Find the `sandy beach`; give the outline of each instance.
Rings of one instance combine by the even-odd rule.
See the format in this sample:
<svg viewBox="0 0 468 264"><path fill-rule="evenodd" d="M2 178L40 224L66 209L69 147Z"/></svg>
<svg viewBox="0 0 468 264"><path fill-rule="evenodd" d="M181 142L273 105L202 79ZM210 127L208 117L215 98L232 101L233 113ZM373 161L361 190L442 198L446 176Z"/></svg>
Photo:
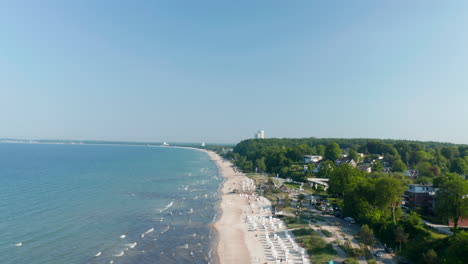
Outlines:
<svg viewBox="0 0 468 264"><path fill-rule="evenodd" d="M271 206L270 201L265 198L255 194L255 185L253 181L242 173L236 172L231 163L222 159L220 156L213 152L207 151L212 160L216 162L219 167L221 173L225 180L220 190L221 197L219 205L221 215L214 224L214 228L217 232L217 245L215 250L219 264L270 263L280 263L280 258L282 263L309 263L308 259L304 259L304 251L294 242L282 221L272 217Z"/></svg>
<svg viewBox="0 0 468 264"><path fill-rule="evenodd" d="M225 180L220 190L221 194L221 198L219 206L221 215L213 226L217 232L217 240L216 253L219 263L226 264L233 263L251 263L251 254L248 247L246 230L242 220L244 211L249 205L248 199L241 197L237 194L233 193L234 189L238 190L243 181L249 180L246 176L235 172L230 163L222 160L220 156L212 152L208 152L209 156L218 164L221 173Z"/></svg>

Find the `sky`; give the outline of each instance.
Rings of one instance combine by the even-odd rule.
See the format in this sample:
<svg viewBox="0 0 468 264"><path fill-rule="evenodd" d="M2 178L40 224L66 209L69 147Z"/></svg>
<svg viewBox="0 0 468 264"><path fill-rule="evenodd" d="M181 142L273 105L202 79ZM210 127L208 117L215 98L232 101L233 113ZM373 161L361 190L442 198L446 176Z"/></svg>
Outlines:
<svg viewBox="0 0 468 264"><path fill-rule="evenodd" d="M56 1L46 0L12 0L0 2L0 138L59 139L234 143L252 137L257 130L264 130L267 137L388 138L468 143L468 29L468 1L397 0L389 1L361 0L345 1L207 0L129 1L107 0Z"/></svg>

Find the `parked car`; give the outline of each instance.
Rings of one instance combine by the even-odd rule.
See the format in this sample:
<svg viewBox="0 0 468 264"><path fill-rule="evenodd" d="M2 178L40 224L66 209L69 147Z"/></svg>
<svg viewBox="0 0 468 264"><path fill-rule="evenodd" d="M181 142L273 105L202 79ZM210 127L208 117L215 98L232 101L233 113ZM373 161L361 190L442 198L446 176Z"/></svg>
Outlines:
<svg viewBox="0 0 468 264"><path fill-rule="evenodd" d="M350 223L354 224L356 221L355 222L354 218L350 217L345 217L344 220Z"/></svg>
<svg viewBox="0 0 468 264"><path fill-rule="evenodd" d="M389 253L393 253L393 249L389 247L385 247L385 252Z"/></svg>
<svg viewBox="0 0 468 264"><path fill-rule="evenodd" d="M383 254L383 252L381 251L376 251L374 254L375 257L381 257Z"/></svg>

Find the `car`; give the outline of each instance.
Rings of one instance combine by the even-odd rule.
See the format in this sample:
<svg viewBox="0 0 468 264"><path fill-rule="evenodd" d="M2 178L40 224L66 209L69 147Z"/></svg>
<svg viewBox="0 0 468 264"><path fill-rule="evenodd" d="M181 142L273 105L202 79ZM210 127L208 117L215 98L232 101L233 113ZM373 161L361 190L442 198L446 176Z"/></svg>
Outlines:
<svg viewBox="0 0 468 264"><path fill-rule="evenodd" d="M374 254L375 257L381 257L383 254L383 252L381 251L376 251Z"/></svg>
<svg viewBox="0 0 468 264"><path fill-rule="evenodd" d="M350 223L354 224L355 222L354 218L350 217L345 217L344 220Z"/></svg>
<svg viewBox="0 0 468 264"><path fill-rule="evenodd" d="M393 253L393 249L389 247L385 247L385 252L389 253Z"/></svg>

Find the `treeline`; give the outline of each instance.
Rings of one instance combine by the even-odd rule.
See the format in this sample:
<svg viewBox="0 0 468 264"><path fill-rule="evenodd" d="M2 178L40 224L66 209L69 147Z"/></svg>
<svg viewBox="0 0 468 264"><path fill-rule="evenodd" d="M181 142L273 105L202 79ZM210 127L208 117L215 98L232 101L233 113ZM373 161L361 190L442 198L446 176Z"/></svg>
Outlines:
<svg viewBox="0 0 468 264"><path fill-rule="evenodd" d="M413 182L420 183L433 183L439 190L436 197L436 216L445 221L449 219L456 223L463 217L468 217L468 182L464 179L468 172L468 146L445 143L390 140L352 139L325 139L310 138L306 139L251 139L240 142L228 156L243 171L250 172L255 170L285 177L291 177L295 180L304 181L306 177L316 176L329 178L329 193L346 216L352 216L362 224L369 226L378 238L388 245L397 246L403 255L407 256L416 263L468 263L468 234L455 228L455 235L445 238L437 237L423 225L420 215L415 212L403 213L401 206L402 198L407 186L412 180L404 174L406 169L416 169L419 175ZM368 164L372 166L372 173L365 172L349 164L336 165L335 161L344 154L361 164ZM313 165L309 165L308 171L304 173L304 166L302 159L304 155L319 155L325 157L314 174ZM366 155L361 157L358 153Z"/></svg>
<svg viewBox="0 0 468 264"><path fill-rule="evenodd" d="M308 138L304 139L250 139L241 142L234 147L230 157L240 169L246 172L259 171L280 175L282 177L294 177L298 180L305 176L300 165L304 155L321 155L327 160L333 161L340 157L336 155L346 154L355 161L370 162L377 159L377 155L383 155L385 159L372 163L373 171L383 171L386 164L394 172L403 172L408 168L417 169L420 175L419 182L424 183L431 183L434 177L440 176L444 172L451 172L461 174L468 174L468 146L446 143L391 140L357 139L328 139ZM358 153L366 154L365 158L361 158Z"/></svg>

